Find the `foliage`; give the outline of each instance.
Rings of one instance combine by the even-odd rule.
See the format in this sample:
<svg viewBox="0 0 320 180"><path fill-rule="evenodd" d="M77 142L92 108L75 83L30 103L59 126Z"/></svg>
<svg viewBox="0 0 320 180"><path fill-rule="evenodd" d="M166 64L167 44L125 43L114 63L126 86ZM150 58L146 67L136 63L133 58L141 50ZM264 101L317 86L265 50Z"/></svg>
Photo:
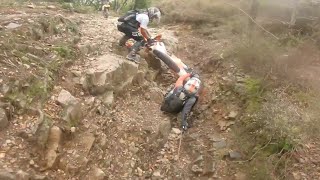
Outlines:
<svg viewBox="0 0 320 180"><path fill-rule="evenodd" d="M245 83L246 93L246 108L247 112L255 112L259 109L260 105L261 98L263 91L262 85L260 80L256 79L248 78L250 79L246 79Z"/></svg>
<svg viewBox="0 0 320 180"><path fill-rule="evenodd" d="M135 0L134 5L134 9L143 9L149 7L149 6L151 2L150 0Z"/></svg>

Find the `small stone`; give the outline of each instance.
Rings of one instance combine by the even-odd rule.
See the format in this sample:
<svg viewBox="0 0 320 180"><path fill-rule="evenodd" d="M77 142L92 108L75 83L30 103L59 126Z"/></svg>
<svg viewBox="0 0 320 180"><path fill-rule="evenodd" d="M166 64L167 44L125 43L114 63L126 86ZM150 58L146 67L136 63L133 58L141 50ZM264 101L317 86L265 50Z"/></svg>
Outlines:
<svg viewBox="0 0 320 180"><path fill-rule="evenodd" d="M213 134L209 135L208 134L208 138L211 140L209 141L218 142L222 140L222 139L219 135Z"/></svg>
<svg viewBox="0 0 320 180"><path fill-rule="evenodd" d="M32 4L26 6L29 8L35 9L34 8L36 7Z"/></svg>
<svg viewBox="0 0 320 180"><path fill-rule="evenodd" d="M102 98L102 101L105 106L109 106L112 105L114 100L114 96L113 91L109 91L105 93Z"/></svg>
<svg viewBox="0 0 320 180"><path fill-rule="evenodd" d="M90 175L89 180L103 180L106 176L106 175L100 168L94 167L96 168L93 168L91 172L91 177Z"/></svg>
<svg viewBox="0 0 320 180"><path fill-rule="evenodd" d="M11 90L11 87L6 84L3 84L0 90L0 92L4 94L8 94Z"/></svg>
<svg viewBox="0 0 320 180"><path fill-rule="evenodd" d="M202 173L203 171L204 170L197 165L193 165L191 169L193 173L198 174Z"/></svg>
<svg viewBox="0 0 320 180"><path fill-rule="evenodd" d="M0 110L0 131L3 130L8 126L9 122L5 112L5 109L4 111L1 107Z"/></svg>
<svg viewBox="0 0 320 180"><path fill-rule="evenodd" d="M89 97L85 99L85 104L89 105L93 105L94 101L95 101L95 97Z"/></svg>
<svg viewBox="0 0 320 180"><path fill-rule="evenodd" d="M239 172L234 175L235 176L235 180L247 180L246 174L241 172ZM300 178L299 177L299 179L300 179Z"/></svg>
<svg viewBox="0 0 320 180"><path fill-rule="evenodd" d="M4 153L0 153L0 159L1 159L5 158L6 154Z"/></svg>
<svg viewBox="0 0 320 180"><path fill-rule="evenodd" d="M220 126L220 130L224 131L228 129L231 125L235 124L235 122L233 121L219 121L218 124Z"/></svg>
<svg viewBox="0 0 320 180"><path fill-rule="evenodd" d="M231 111L227 117L229 119L235 119L237 117L238 113L239 112L233 111Z"/></svg>
<svg viewBox="0 0 320 180"><path fill-rule="evenodd" d="M161 172L159 170L155 170L157 171L154 171L153 176L156 177L161 177Z"/></svg>
<svg viewBox="0 0 320 180"><path fill-rule="evenodd" d="M48 178L44 175L34 175L32 178L32 180L45 180Z"/></svg>
<svg viewBox="0 0 320 180"><path fill-rule="evenodd" d="M56 9L56 7L52 5L47 6L48 9Z"/></svg>
<svg viewBox="0 0 320 180"><path fill-rule="evenodd" d="M8 139L7 141L6 139L6 143L7 145L12 143L12 141Z"/></svg>
<svg viewBox="0 0 320 180"><path fill-rule="evenodd" d="M204 160L202 155L201 155L197 157L198 158L194 160L193 163L194 164L200 163L200 162Z"/></svg>
<svg viewBox="0 0 320 180"><path fill-rule="evenodd" d="M222 149L226 147L227 145L226 141L224 140L220 140L222 141L215 142L213 143L213 147L217 149Z"/></svg>
<svg viewBox="0 0 320 180"><path fill-rule="evenodd" d="M70 130L72 133L76 132L76 128L75 127L71 127Z"/></svg>
<svg viewBox="0 0 320 180"><path fill-rule="evenodd" d="M142 169L138 167L137 170L139 176L141 177L143 174L143 170Z"/></svg>
<svg viewBox="0 0 320 180"><path fill-rule="evenodd" d="M136 154L139 150L140 149L134 146L130 146L129 149L132 153Z"/></svg>
<svg viewBox="0 0 320 180"><path fill-rule="evenodd" d="M57 102L64 107L65 107L72 104L76 104L78 102L76 98L70 94L71 93L65 90L61 90L61 92L60 92L58 97Z"/></svg>
<svg viewBox="0 0 320 180"><path fill-rule="evenodd" d="M242 158L242 156L240 152L235 151L231 151L230 153L229 151L229 157L233 160L238 160Z"/></svg>
<svg viewBox="0 0 320 180"><path fill-rule="evenodd" d="M8 29L13 29L17 28L21 26L21 24L14 23L10 23L5 27Z"/></svg>
<svg viewBox="0 0 320 180"><path fill-rule="evenodd" d="M177 128L172 128L172 132L175 134L181 134L181 130L180 130Z"/></svg>
<svg viewBox="0 0 320 180"><path fill-rule="evenodd" d="M211 163L207 163L204 169L206 169L204 171L204 175L210 175L214 174L214 173L216 170L216 163L214 162L209 162Z"/></svg>

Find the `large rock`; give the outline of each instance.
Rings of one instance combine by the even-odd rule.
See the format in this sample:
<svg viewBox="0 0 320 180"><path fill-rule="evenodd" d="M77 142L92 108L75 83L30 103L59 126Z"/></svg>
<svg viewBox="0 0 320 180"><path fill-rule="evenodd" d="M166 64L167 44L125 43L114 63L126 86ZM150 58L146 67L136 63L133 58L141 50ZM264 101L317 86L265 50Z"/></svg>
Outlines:
<svg viewBox="0 0 320 180"><path fill-rule="evenodd" d="M167 139L171 131L171 122L168 120L164 121L163 121L159 123L158 134L159 135L164 139Z"/></svg>
<svg viewBox="0 0 320 180"><path fill-rule="evenodd" d="M9 122L8 123L8 119L5 112L1 107L0 109L0 131L4 129L4 128L8 126Z"/></svg>
<svg viewBox="0 0 320 180"><path fill-rule="evenodd" d="M6 170L0 169L0 180L15 180L16 178L16 176L8 171Z"/></svg>
<svg viewBox="0 0 320 180"><path fill-rule="evenodd" d="M138 66L136 64L114 55L104 55L91 62L88 67L90 67L86 73L85 77L86 81L83 86L92 94L95 95L103 94L107 91L114 91L116 94L122 91L123 89L132 84L132 81L138 70Z"/></svg>
<svg viewBox="0 0 320 180"><path fill-rule="evenodd" d="M64 115L63 120L65 120L68 124L70 126L77 126L81 120L82 120L84 115L82 109L82 107L80 103L75 104L71 105L70 105L65 108L64 111Z"/></svg>
<svg viewBox="0 0 320 180"><path fill-rule="evenodd" d="M50 130L52 126L52 120L42 112L40 112L40 116L38 120L38 125L35 133L34 136L36 140L38 146L43 149L45 148L49 137Z"/></svg>
<svg viewBox="0 0 320 180"><path fill-rule="evenodd" d="M102 97L102 103L106 106L111 106L113 104L114 100L114 96L113 91L109 91L105 93Z"/></svg>
<svg viewBox="0 0 320 180"><path fill-rule="evenodd" d="M145 79L150 82L151 82L155 81L157 77L160 73L160 70L151 70L151 69L147 71L145 75Z"/></svg>
<svg viewBox="0 0 320 180"><path fill-rule="evenodd" d="M89 176L89 180L103 180L106 176L106 175L100 168L94 167L91 171Z"/></svg>
<svg viewBox="0 0 320 180"><path fill-rule="evenodd" d="M58 155L57 151L58 151L59 146L61 142L62 136L62 132L60 128L56 126L53 126L50 131L49 137L48 139L48 143L46 156L47 164L47 168L51 168L55 165Z"/></svg>
<svg viewBox="0 0 320 180"><path fill-rule="evenodd" d="M71 95L71 93L63 89L59 94L57 101L61 106L65 107L72 104L76 104L78 101L75 97Z"/></svg>
<svg viewBox="0 0 320 180"><path fill-rule="evenodd" d="M140 70L135 76L133 80L133 85L140 86L142 86L145 82L145 72L144 72Z"/></svg>
<svg viewBox="0 0 320 180"><path fill-rule="evenodd" d="M163 100L164 96L164 94L163 94L161 89L157 88L151 88L149 93L150 97L151 102L152 101L160 104Z"/></svg>

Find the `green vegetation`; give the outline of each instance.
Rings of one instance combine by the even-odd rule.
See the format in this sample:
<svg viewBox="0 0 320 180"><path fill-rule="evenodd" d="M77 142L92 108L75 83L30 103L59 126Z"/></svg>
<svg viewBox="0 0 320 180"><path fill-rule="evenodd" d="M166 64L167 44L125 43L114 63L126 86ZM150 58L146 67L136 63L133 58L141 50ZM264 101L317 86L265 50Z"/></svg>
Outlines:
<svg viewBox="0 0 320 180"><path fill-rule="evenodd" d="M73 54L72 52L72 48L71 50L68 46L57 46L59 47L54 47L53 50L57 52L59 56L61 56L63 58L71 58Z"/></svg>
<svg viewBox="0 0 320 180"><path fill-rule="evenodd" d="M135 0L134 3L134 9L142 9L146 8L150 6L151 0Z"/></svg>
<svg viewBox="0 0 320 180"><path fill-rule="evenodd" d="M256 79L246 79L245 83L246 93L246 111L249 112L249 113L258 111L260 107L261 103L261 99L263 91L262 84L261 86L261 81Z"/></svg>

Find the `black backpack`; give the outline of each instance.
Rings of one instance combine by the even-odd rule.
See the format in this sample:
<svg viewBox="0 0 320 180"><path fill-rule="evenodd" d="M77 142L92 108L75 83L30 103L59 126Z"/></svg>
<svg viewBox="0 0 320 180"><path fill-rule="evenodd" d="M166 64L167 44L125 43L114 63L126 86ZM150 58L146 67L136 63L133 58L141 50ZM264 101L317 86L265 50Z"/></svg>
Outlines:
<svg viewBox="0 0 320 180"><path fill-rule="evenodd" d="M118 18L118 22L121 22L129 24L129 25L134 27L137 28L139 27L139 23L140 22L136 21L136 15L140 14L141 13L146 12L146 10L142 10L134 9L129 11L124 15L122 17Z"/></svg>

